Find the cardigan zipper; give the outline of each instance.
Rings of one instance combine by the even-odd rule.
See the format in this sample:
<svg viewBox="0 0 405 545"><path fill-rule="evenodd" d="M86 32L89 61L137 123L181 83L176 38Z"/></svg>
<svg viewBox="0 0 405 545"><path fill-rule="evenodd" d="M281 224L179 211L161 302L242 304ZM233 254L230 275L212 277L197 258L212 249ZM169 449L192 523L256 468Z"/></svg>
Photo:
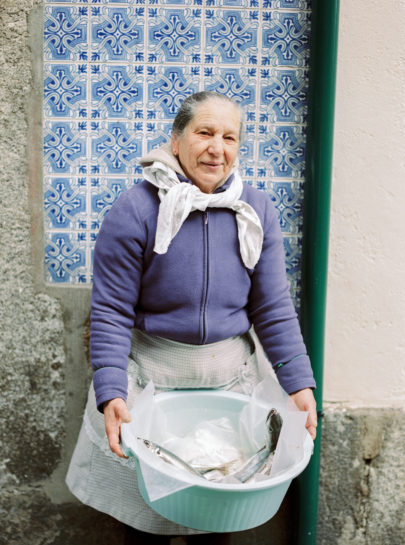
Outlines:
<svg viewBox="0 0 405 545"><path fill-rule="evenodd" d="M204 249L204 276L203 293L201 309L202 329L202 344L206 344L207 334L207 303L208 295L209 273L209 258L208 251L209 247L208 232L208 212L204 212L203 217L203 227Z"/></svg>

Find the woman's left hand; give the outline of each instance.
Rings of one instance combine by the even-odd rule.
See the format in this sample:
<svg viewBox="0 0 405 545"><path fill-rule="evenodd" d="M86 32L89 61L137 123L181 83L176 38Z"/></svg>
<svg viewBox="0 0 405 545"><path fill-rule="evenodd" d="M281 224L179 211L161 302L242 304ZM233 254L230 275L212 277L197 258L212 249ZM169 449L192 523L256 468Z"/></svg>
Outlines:
<svg viewBox="0 0 405 545"><path fill-rule="evenodd" d="M122 450L120 443L120 432L122 423L127 423L131 421L131 416L123 399L119 398L115 398L103 404L104 406L104 413L106 433L111 451L113 452L122 458L126 458Z"/></svg>
<svg viewBox="0 0 405 545"><path fill-rule="evenodd" d="M293 399L299 410L308 411L308 416L306 424L306 427L312 438L314 440L316 436L317 419L316 402L311 388L305 388L294 393L289 396Z"/></svg>

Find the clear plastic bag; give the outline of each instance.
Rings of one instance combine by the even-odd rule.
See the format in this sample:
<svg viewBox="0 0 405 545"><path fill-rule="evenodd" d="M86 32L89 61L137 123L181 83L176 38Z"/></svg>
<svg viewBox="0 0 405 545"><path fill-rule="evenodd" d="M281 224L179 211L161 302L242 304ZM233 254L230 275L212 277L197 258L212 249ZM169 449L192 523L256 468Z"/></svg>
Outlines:
<svg viewBox="0 0 405 545"><path fill-rule="evenodd" d="M231 422L222 417L198 422L194 428L190 429L182 436L175 434L168 426L167 417L154 400L154 387L151 381L138 397L132 409L132 423L122 425L122 440L128 452L138 452L140 469L150 500L154 501L187 487L208 482L203 478L173 466L168 470L168 464L139 442L138 437L151 440L173 452L185 461L194 465L215 466L219 464L232 464L236 467L262 447L265 441L266 419L270 408L274 407L282 415L283 423L269 476L255 475L250 482L273 478L302 460L304 453L304 444L307 434L305 427L307 413L299 411L291 399L270 374L255 387L251 396L240 412L236 422ZM248 487L249 483L242 484L231 477L225 477L223 482Z"/></svg>

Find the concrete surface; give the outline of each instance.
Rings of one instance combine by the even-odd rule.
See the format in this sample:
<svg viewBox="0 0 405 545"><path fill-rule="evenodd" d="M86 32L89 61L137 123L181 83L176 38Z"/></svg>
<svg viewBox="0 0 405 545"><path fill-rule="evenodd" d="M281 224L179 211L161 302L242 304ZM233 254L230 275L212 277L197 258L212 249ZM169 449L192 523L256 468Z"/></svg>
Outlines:
<svg viewBox="0 0 405 545"><path fill-rule="evenodd" d="M326 325L324 398L329 401L367 407L405 407L405 243L404 205L405 201L405 155L403 149L405 138L405 32L405 2L401 0L341 0L336 98L329 269Z"/></svg>

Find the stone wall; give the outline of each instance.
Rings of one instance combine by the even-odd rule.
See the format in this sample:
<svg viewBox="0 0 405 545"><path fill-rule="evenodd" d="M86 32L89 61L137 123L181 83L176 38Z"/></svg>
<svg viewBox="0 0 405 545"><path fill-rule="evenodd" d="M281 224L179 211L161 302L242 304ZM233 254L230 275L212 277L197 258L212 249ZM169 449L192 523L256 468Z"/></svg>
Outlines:
<svg viewBox="0 0 405 545"><path fill-rule="evenodd" d="M41 153L41 67L38 60L42 45L42 3L38 0L2 0L0 8L0 146L1 168L0 231L1 235L0 264L1 270L0 303L1 336L0 349L0 489L1 545L99 545L124 542L124 530L119 523L82 505L71 496L64 483L64 476L80 425L90 373L82 339L88 311L89 290L85 288L50 289L42 282L42 268ZM400 545L404 532L404 413L398 409L353 409L332 404L327 408L324 426L320 498L319 543L323 545ZM267 544L280 545L288 542L288 499L279 514L269 525L234 538L233 545Z"/></svg>
<svg viewBox="0 0 405 545"><path fill-rule="evenodd" d="M319 508L318 545L400 545L404 543L405 527L405 457L403 451L405 427L405 412L400 409L351 408L342 406L327 405L325 412L323 431Z"/></svg>

